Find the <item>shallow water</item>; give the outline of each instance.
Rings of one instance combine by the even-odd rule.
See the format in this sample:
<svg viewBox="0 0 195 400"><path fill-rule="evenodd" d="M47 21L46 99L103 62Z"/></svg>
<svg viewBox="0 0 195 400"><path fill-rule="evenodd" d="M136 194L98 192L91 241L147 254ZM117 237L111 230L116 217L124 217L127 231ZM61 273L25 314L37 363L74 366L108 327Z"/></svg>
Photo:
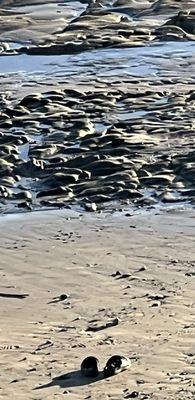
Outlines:
<svg viewBox="0 0 195 400"><path fill-rule="evenodd" d="M97 77L123 78L131 76L160 76L169 75L170 68L172 77L174 67L174 76L182 75L182 71L186 75L191 73L191 78L195 75L195 71L192 67L195 57L195 42L169 42L167 43L149 45L151 46L132 48L95 50L90 52L84 52L78 55L42 56L17 55L0 57L0 72L2 81L6 77L10 76L14 73L14 80L17 77L26 81L32 79L48 79L48 77L64 78L85 79Z"/></svg>

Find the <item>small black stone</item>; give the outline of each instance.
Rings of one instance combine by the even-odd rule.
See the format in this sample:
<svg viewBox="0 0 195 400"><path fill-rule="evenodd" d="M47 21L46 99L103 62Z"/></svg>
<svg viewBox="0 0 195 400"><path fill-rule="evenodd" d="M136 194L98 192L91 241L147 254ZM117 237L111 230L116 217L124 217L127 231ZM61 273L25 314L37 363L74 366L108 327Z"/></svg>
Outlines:
<svg viewBox="0 0 195 400"><path fill-rule="evenodd" d="M59 296L59 300L62 301L66 300L68 297L68 295L66 294L62 294Z"/></svg>
<svg viewBox="0 0 195 400"><path fill-rule="evenodd" d="M134 391L130 393L127 393L124 398L126 399L131 398L137 398L139 396L139 392L135 391Z"/></svg>

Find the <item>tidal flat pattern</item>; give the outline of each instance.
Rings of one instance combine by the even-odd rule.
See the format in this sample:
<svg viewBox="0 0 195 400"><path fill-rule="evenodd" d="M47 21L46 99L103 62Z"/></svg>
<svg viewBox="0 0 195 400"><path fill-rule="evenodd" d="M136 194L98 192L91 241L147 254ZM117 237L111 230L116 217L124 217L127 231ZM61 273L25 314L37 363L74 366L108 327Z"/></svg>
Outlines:
<svg viewBox="0 0 195 400"><path fill-rule="evenodd" d="M88 210L120 207L124 204L142 207L153 207L159 204L194 204L195 192L195 152L194 148L195 86L194 54L195 22L195 1L141 1L119 0L112 2L86 2L80 2L54 2L2 1L0 11L0 76L1 80L0 109L0 212L24 211L48 207L64 207L78 204Z"/></svg>

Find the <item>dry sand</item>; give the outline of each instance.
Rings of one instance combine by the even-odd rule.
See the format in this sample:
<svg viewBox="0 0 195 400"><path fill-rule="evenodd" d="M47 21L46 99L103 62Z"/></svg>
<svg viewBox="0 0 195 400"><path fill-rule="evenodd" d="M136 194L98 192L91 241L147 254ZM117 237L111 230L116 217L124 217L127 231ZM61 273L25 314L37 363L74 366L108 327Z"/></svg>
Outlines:
<svg viewBox="0 0 195 400"><path fill-rule="evenodd" d="M1 276L0 293L25 293L30 295L23 299L5 298L0 296L0 400L43 399L110 399L115 400L130 398L132 391L140 392L138 399L193 399L195 394L194 378L195 370L195 337L194 310L195 248L194 243L195 211L176 211L161 215L152 213L130 216L106 214L99 215L89 214L81 216L68 210L64 210L0 217L1 263L0 268ZM131 357L133 364L130 370L105 380L87 380L79 376L78 369L83 358L89 355L98 356L102 368L112 354L121 354ZM111 321L118 317L118 325L95 332L86 331L89 326L100 326ZM54 297L64 293L71 295L66 301L50 303ZM72 375L60 380L53 378L72 371ZM32 390L42 385L47 386L37 390Z"/></svg>

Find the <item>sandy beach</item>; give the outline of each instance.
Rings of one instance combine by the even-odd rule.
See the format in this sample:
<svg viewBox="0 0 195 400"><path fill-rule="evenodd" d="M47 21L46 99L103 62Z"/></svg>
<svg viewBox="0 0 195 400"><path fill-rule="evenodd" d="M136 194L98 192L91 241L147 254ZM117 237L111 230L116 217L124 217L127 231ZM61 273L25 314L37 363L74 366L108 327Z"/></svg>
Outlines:
<svg viewBox="0 0 195 400"><path fill-rule="evenodd" d="M81 214L68 210L19 214L1 217L0 224L1 261L0 308L0 396L1 400L44 399L106 399L119 400L129 398L165 400L193 399L195 394L194 377L195 370L194 335L194 301L195 251L194 241L195 215L194 211L173 210L166 213L150 212L131 215L118 213L108 214ZM111 378L103 379L101 373L98 378L84 378L80 376L80 363L86 356L93 355L99 358L101 371L108 358L116 353L130 357L132 361L131 369ZM23 294L28 296L21 298L3 297L3 294ZM52 300L65 293L68 297L63 301ZM61 374L68 374L60 379Z"/></svg>
<svg viewBox="0 0 195 400"><path fill-rule="evenodd" d="M195 85L195 0L113 0L109 1L19 0L2 0L0 4L0 242L1 249L0 279L0 400L119 400L135 398L139 400L191 400L195 398L195 209L195 139L194 135ZM102 372L109 358L114 355L123 355L131 360L131 368L106 379ZM88 355L99 358L99 375L93 378L81 376L80 365Z"/></svg>

